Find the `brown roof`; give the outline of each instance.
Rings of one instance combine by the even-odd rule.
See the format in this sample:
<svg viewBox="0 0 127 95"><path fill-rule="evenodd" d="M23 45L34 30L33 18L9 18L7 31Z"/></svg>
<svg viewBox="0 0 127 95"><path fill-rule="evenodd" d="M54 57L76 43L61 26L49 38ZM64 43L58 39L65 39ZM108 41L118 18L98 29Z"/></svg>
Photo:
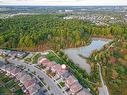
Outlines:
<svg viewBox="0 0 127 95"><path fill-rule="evenodd" d="M33 80L29 80L24 83L25 88L27 88L33 85L34 85L35 82L31 81Z"/></svg>
<svg viewBox="0 0 127 95"><path fill-rule="evenodd" d="M54 72L58 72L57 73L62 75L64 73L68 71L66 69L62 69L62 66L60 64L56 64L51 68Z"/></svg>
<svg viewBox="0 0 127 95"><path fill-rule="evenodd" d="M47 59L47 58L44 57L40 59L39 62L41 64L47 67L51 67L55 64Z"/></svg>
<svg viewBox="0 0 127 95"><path fill-rule="evenodd" d="M40 59L39 57L39 63L42 64L45 62L43 61L47 61L49 60L45 57L41 57Z"/></svg>
<svg viewBox="0 0 127 95"><path fill-rule="evenodd" d="M72 85L76 82L78 81L72 76L69 76L65 81L67 86L71 86Z"/></svg>
<svg viewBox="0 0 127 95"><path fill-rule="evenodd" d="M16 76L17 79L19 80L27 73L23 71L21 72L19 72Z"/></svg>
<svg viewBox="0 0 127 95"><path fill-rule="evenodd" d="M24 83L29 80L31 80L31 76L27 74L23 76L20 80L23 84Z"/></svg>
<svg viewBox="0 0 127 95"><path fill-rule="evenodd" d="M11 70L11 73L15 75L16 74L22 70L18 68L13 68L15 69Z"/></svg>
<svg viewBox="0 0 127 95"><path fill-rule="evenodd" d="M61 69L61 65L59 64L55 64L52 68L52 69L57 70Z"/></svg>
<svg viewBox="0 0 127 95"><path fill-rule="evenodd" d="M55 65L53 62L48 62L44 64L46 65L44 66L51 67Z"/></svg>
<svg viewBox="0 0 127 95"><path fill-rule="evenodd" d="M78 92L82 89L82 86L77 82L75 82L71 87L70 85L70 89L73 94L77 93Z"/></svg>

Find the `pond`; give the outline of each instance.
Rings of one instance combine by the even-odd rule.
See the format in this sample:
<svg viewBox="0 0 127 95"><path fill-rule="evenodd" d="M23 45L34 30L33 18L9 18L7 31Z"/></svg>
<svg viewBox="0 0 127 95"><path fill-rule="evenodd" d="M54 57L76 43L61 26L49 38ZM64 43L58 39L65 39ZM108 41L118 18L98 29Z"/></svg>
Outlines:
<svg viewBox="0 0 127 95"><path fill-rule="evenodd" d="M85 59L78 55L81 55L85 57L89 57L92 53L92 52L96 50L100 50L104 45L108 44L111 40L109 39L96 38L92 38L92 40L90 44L89 45L77 48L72 48L66 49L64 50L65 54L67 54L70 59L77 65L81 68L86 70L86 71L89 75L91 71L91 68L89 64L88 64L86 59Z"/></svg>

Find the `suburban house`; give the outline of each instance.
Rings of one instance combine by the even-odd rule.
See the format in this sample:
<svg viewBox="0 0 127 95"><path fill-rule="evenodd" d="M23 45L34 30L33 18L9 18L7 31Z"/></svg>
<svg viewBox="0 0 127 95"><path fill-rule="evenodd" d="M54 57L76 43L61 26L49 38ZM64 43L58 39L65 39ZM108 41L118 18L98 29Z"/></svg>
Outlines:
<svg viewBox="0 0 127 95"><path fill-rule="evenodd" d="M8 74L9 75L10 75L16 78L18 82L19 81L22 85L19 86L21 86L23 91L30 94L31 95L43 95L45 94L40 94L38 93L43 93L42 89L41 88L37 82L37 80L36 79L31 77L32 76L28 75L30 74L24 71L20 71L22 70L17 67L13 65L9 64L8 65L4 65L0 67L1 70L7 72Z"/></svg>
<svg viewBox="0 0 127 95"><path fill-rule="evenodd" d="M25 81L24 85L27 90L28 88L36 83L34 80L29 80Z"/></svg>
<svg viewBox="0 0 127 95"><path fill-rule="evenodd" d="M19 58L23 58L28 54L25 52L17 52L16 57Z"/></svg>
<svg viewBox="0 0 127 95"><path fill-rule="evenodd" d="M1 55L7 56L11 51L9 50L3 50Z"/></svg>
<svg viewBox="0 0 127 95"><path fill-rule="evenodd" d="M11 70L10 73L14 76L16 76L18 73L19 72L22 70L18 68L15 68Z"/></svg>
<svg viewBox="0 0 127 95"><path fill-rule="evenodd" d="M8 65L6 65L5 69L8 74L11 74L11 70L14 70L15 68L15 67L10 65L9 63Z"/></svg>
<svg viewBox="0 0 127 95"><path fill-rule="evenodd" d="M19 72L16 76L16 79L19 80L27 73L25 71L21 71L23 72Z"/></svg>
<svg viewBox="0 0 127 95"><path fill-rule="evenodd" d="M16 51L12 51L7 55L10 57L15 58L16 56Z"/></svg>
<svg viewBox="0 0 127 95"><path fill-rule="evenodd" d="M65 82L67 86L68 87L69 87L75 83L76 82L78 82L78 80L72 76L68 76L70 77L66 78Z"/></svg>
<svg viewBox="0 0 127 95"><path fill-rule="evenodd" d="M38 63L46 67L46 69L50 70L54 73L56 73L56 76L55 74L54 79L56 79L56 80L60 78L62 78L65 82L65 88L68 92L69 95L92 95L88 93L90 92L85 89L83 89L83 88L79 83L77 79L72 75L71 74L65 64L62 64L62 65L55 63L57 62L52 62L48 60L45 56L43 56L39 58Z"/></svg>
<svg viewBox="0 0 127 95"><path fill-rule="evenodd" d="M27 80L31 80L32 79L30 75L26 74L24 76L20 78L20 82L24 84Z"/></svg>
<svg viewBox="0 0 127 95"><path fill-rule="evenodd" d="M33 85L32 86L28 88L28 90L30 94L31 95L38 95L34 93L38 93L40 88L41 87L37 84L35 84Z"/></svg>
<svg viewBox="0 0 127 95"><path fill-rule="evenodd" d="M82 86L77 82L74 83L74 84L69 87L71 92L73 93L71 94L75 94L74 95L81 90L82 90Z"/></svg>

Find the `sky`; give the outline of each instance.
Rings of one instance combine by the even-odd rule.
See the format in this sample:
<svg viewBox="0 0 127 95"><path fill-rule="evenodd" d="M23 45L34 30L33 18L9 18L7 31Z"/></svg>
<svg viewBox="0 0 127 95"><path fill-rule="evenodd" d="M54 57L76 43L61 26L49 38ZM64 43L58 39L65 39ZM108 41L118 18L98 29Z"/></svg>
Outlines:
<svg viewBox="0 0 127 95"><path fill-rule="evenodd" d="M94 5L98 6L103 5L111 5L115 6L120 5L127 5L127 0L0 0L0 5L35 5L50 6L89 6Z"/></svg>

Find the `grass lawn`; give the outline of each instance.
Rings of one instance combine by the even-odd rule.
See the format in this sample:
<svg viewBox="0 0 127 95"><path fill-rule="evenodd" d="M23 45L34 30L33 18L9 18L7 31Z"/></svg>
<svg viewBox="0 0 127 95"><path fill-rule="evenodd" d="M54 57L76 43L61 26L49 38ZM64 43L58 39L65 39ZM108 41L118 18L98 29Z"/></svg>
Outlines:
<svg viewBox="0 0 127 95"><path fill-rule="evenodd" d="M63 88L65 86L65 82L61 82L59 83Z"/></svg>
<svg viewBox="0 0 127 95"><path fill-rule="evenodd" d="M50 60L50 61L54 61L59 64L63 64L62 60L59 60L54 54L50 52L50 53L46 55L46 58Z"/></svg>
<svg viewBox="0 0 127 95"><path fill-rule="evenodd" d="M11 88L16 84L14 80L12 80L6 84L6 87Z"/></svg>
<svg viewBox="0 0 127 95"><path fill-rule="evenodd" d="M42 54L38 53L37 54L36 53L32 59L32 64L37 63L38 59L41 55Z"/></svg>
<svg viewBox="0 0 127 95"><path fill-rule="evenodd" d="M5 87L0 87L0 93L8 93L8 95L12 92L11 91Z"/></svg>
<svg viewBox="0 0 127 95"><path fill-rule="evenodd" d="M31 62L31 58L27 58L26 57L25 62Z"/></svg>
<svg viewBox="0 0 127 95"><path fill-rule="evenodd" d="M15 84L14 80L10 80L10 82L8 82L5 86L9 87L9 88L13 85Z"/></svg>
<svg viewBox="0 0 127 95"><path fill-rule="evenodd" d="M22 89L18 89L15 93L17 94L15 95L23 95L23 93Z"/></svg>
<svg viewBox="0 0 127 95"><path fill-rule="evenodd" d="M7 76L1 76L4 78L0 79L5 83L9 81L10 80L12 79Z"/></svg>

